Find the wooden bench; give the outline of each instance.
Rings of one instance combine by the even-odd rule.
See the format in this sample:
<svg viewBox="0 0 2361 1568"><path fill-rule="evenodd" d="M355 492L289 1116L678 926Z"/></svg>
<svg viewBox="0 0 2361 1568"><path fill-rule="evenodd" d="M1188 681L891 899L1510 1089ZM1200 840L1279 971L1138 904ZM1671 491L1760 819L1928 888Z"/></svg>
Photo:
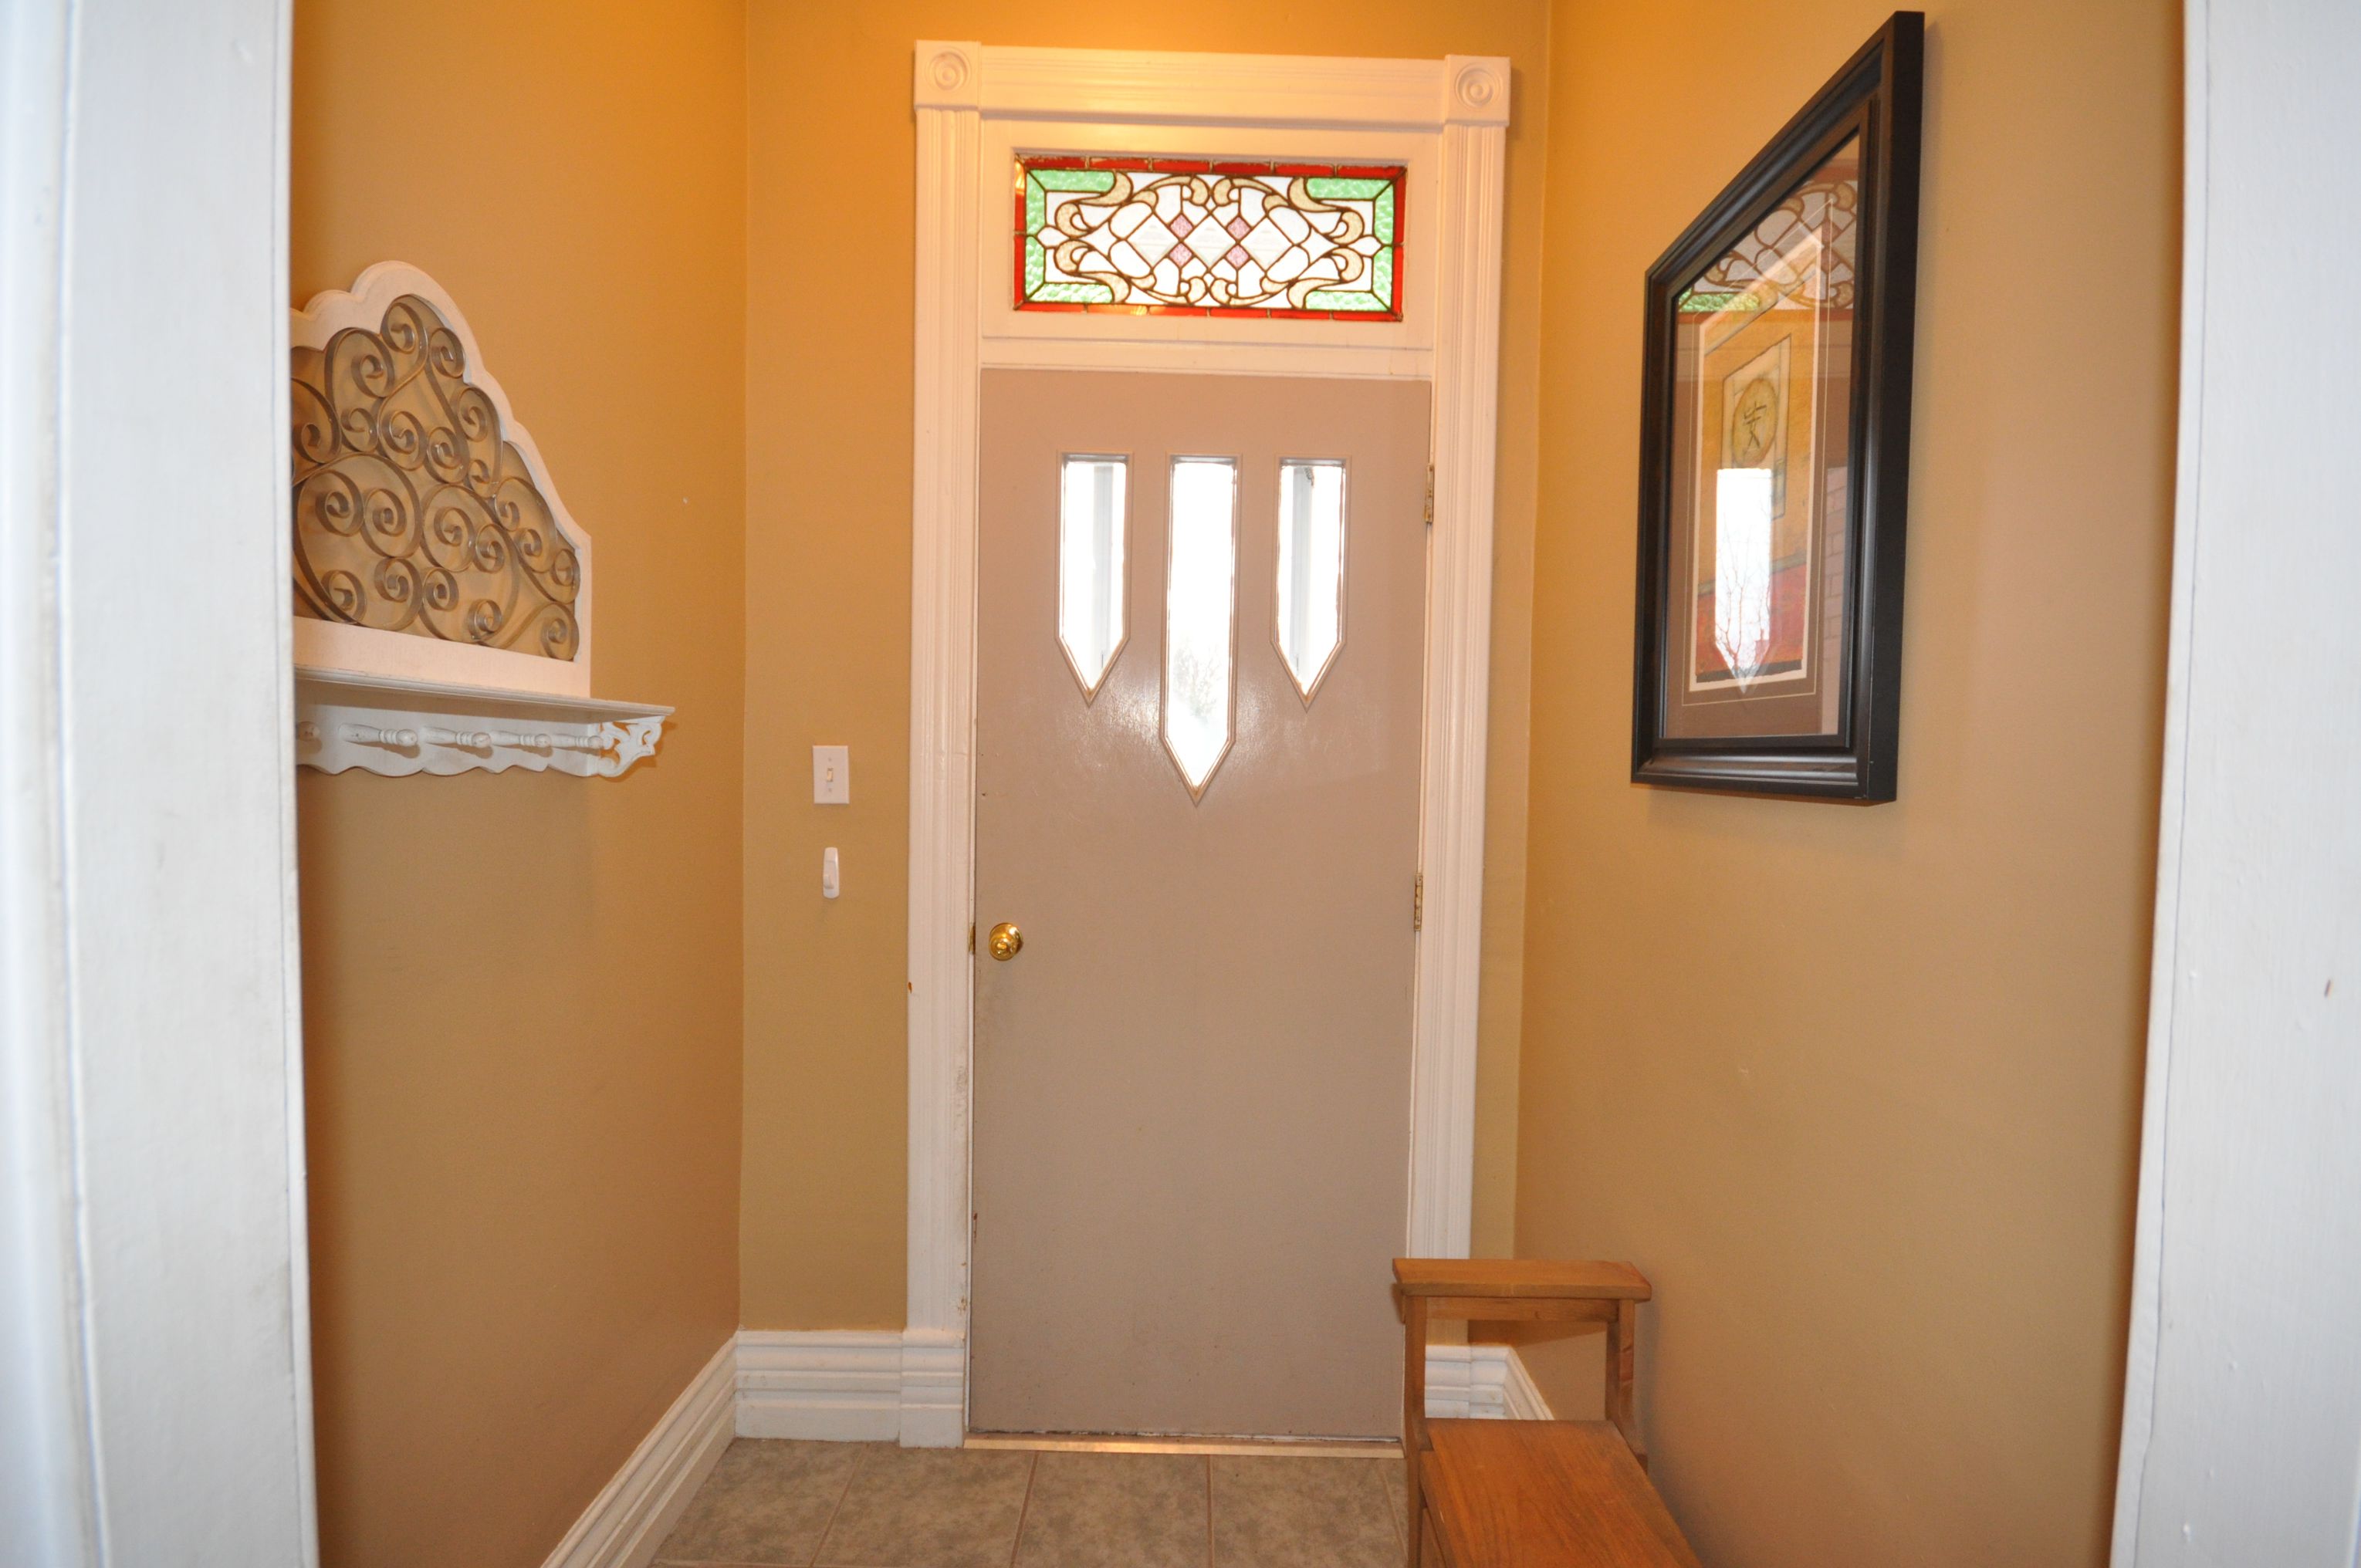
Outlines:
<svg viewBox="0 0 2361 1568"><path fill-rule="evenodd" d="M1404 1454L1408 1468L1408 1568L1420 1568L1423 1546L1447 1568L1700 1568L1697 1560L1645 1475L1646 1455L1632 1408L1636 1304L1652 1295L1648 1280L1626 1263L1398 1258L1392 1266L1405 1321ZM1439 1320L1593 1321L1605 1325L1606 1421L1431 1420L1426 1417L1425 1372L1429 1322Z"/></svg>

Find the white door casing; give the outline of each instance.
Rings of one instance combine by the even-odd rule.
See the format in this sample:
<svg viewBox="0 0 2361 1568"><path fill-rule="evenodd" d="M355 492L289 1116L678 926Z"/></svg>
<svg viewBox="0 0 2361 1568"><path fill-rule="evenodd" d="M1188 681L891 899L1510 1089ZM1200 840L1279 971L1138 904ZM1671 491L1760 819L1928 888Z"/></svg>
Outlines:
<svg viewBox="0 0 2361 1568"><path fill-rule="evenodd" d="M907 1299L903 1346L901 1442L909 1445L955 1445L965 1435L971 1081L978 394L988 366L1422 378L1433 380L1434 470L1420 851L1425 893L1416 976L1407 1234L1411 1253L1463 1256L1469 1247L1489 635L1502 192L1510 77L1506 59L1397 60L1011 49L920 41L913 58L917 143L913 521ZM1016 148L1392 161L1408 167L1403 320L1390 323L1059 314L1023 316L1009 307L1008 159Z"/></svg>

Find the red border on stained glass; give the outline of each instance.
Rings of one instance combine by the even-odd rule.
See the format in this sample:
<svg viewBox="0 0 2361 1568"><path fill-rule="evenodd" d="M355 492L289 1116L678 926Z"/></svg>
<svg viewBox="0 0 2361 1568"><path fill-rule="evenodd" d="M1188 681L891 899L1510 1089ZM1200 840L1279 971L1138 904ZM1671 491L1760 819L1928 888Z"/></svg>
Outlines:
<svg viewBox="0 0 2361 1568"><path fill-rule="evenodd" d="M1401 321L1406 250L1406 167L1398 165L1306 164L1273 160L1218 161L1176 159L1026 155L1017 158L1015 191L1013 277L1014 308L1022 311L1102 314L1308 320L1378 323ZM1392 298L1386 312L1301 310L1282 307L1223 307L1027 300L1025 296L1025 248L1027 240L1025 179L1028 170L1102 170L1112 172L1235 175L1305 178L1384 179L1392 183L1394 199Z"/></svg>

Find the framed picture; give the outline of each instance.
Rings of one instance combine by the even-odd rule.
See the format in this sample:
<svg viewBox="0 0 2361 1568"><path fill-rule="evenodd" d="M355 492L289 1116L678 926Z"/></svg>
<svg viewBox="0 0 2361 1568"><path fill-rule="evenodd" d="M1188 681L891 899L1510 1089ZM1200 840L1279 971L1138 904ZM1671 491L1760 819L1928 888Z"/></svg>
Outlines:
<svg viewBox="0 0 2361 1568"><path fill-rule="evenodd" d="M1647 274L1632 773L1638 783L1879 802L1895 798L1922 83L1923 16L1895 13L1665 252Z"/></svg>

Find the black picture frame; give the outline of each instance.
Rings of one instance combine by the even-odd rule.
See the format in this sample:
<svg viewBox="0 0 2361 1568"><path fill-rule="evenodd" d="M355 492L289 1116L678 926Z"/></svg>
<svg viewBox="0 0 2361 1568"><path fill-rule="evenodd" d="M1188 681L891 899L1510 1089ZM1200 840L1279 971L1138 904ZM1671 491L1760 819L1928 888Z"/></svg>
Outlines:
<svg viewBox="0 0 2361 1568"><path fill-rule="evenodd" d="M1876 803L1895 799L1923 92L1923 13L1895 12L1652 266L1646 280L1631 780L1649 784ZM1675 312L1709 269L1752 235L1852 136L1859 135L1858 210L1853 236L1848 408L1850 474L1842 477L1844 545L1840 567L1803 566L1820 576L1820 617L1841 609L1840 652L1825 661L1839 687L1828 696L1830 733L1667 735L1671 656L1677 648L1689 669L1700 615L1693 561L1679 627L1671 616L1675 549L1676 429L1680 342Z"/></svg>

